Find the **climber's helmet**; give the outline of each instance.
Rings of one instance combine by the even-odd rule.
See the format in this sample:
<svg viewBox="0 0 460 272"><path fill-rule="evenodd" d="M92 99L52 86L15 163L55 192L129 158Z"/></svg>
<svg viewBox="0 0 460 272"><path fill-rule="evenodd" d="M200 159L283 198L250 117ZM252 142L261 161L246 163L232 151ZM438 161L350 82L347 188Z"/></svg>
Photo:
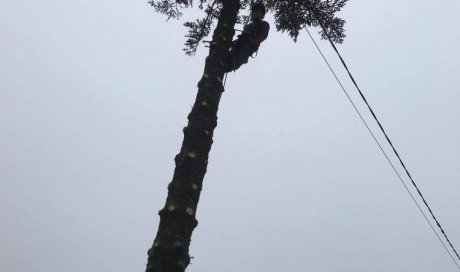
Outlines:
<svg viewBox="0 0 460 272"><path fill-rule="evenodd" d="M266 11L265 5L263 3L259 2L258 3L254 3L252 6L252 17L258 19L263 19L265 15ZM261 18L256 18L259 17Z"/></svg>

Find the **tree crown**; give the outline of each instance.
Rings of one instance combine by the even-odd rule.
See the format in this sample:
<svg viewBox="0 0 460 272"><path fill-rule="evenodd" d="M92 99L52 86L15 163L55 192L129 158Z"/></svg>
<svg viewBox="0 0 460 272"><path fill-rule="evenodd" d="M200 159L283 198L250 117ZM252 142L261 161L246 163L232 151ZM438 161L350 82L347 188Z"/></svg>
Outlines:
<svg viewBox="0 0 460 272"><path fill-rule="evenodd" d="M342 43L345 37L344 30L345 21L343 19L336 17L336 13L342 9L348 0L266 0L261 2L265 5L267 12L273 14L277 31L286 32L295 42L302 28L309 27L320 27L319 33L323 39L329 38L336 43ZM194 55L199 45L209 34L214 23L218 19L222 6L222 0L152 0L148 2L154 7L155 11L166 15L169 19L173 18L178 20L183 14L183 10L187 8L193 8L196 2L199 9L204 10L204 17L193 21L189 21L183 24L188 28L187 38L184 50L187 55ZM240 14L237 19L237 23L245 23L249 22L250 18L249 14L253 1L249 0L235 0L240 2Z"/></svg>

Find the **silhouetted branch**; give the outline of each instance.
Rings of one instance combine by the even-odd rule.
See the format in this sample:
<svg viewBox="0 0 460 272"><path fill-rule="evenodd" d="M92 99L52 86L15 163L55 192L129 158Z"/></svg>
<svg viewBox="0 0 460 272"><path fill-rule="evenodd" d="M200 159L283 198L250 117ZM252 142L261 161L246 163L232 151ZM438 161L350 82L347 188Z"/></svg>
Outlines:
<svg viewBox="0 0 460 272"><path fill-rule="evenodd" d="M214 1L211 6L209 4L205 10L207 16L203 19L198 19L194 22L187 22L183 25L189 28L188 33L185 37L189 38L185 43L185 48L183 49L187 55L191 56L195 54L198 46L201 40L202 40L209 35L213 21L218 18L219 14L219 8L215 7L217 1ZM204 6L200 4L201 10Z"/></svg>

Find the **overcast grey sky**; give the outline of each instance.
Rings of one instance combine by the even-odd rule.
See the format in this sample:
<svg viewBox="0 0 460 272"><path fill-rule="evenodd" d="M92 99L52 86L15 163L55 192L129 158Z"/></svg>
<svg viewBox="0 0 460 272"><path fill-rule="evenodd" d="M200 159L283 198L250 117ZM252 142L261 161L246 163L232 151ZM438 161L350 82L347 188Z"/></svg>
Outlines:
<svg viewBox="0 0 460 272"><path fill-rule="evenodd" d="M202 47L193 59L182 53L185 30L181 21L167 21L144 1L88 1L25 0L0 1L0 272L142 271L159 222L157 212L163 205L174 168L173 158L180 148L183 127L196 95L196 85L201 76L207 49ZM211 272L257 271L374 272L449 272L456 268L392 171L304 32L295 44L284 34L275 32L272 19L268 17L273 29L254 60L229 76L219 111L219 120L197 216L199 224L193 235L191 255L195 257L188 271ZM351 0L340 15L347 21L345 43L339 47L359 83L454 244L460 249L460 95L458 90L460 65L460 1L377 1ZM327 43L321 40L320 45L367 119L371 120ZM187 16L196 17L200 12L191 12Z"/></svg>

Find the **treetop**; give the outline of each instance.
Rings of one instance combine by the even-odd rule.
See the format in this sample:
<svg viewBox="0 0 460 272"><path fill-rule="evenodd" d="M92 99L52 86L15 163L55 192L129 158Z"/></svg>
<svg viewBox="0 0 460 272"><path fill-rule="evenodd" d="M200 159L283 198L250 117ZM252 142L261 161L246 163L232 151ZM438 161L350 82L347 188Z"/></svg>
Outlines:
<svg viewBox="0 0 460 272"><path fill-rule="evenodd" d="M307 27L320 27L319 33L323 39L330 38L333 43L342 43L345 37L344 30L345 21L335 15L345 6L347 0L266 0L264 1L256 1L264 4L268 13L272 14L274 19L277 31L286 32L295 42L301 30ZM184 50L187 55L194 55L199 45L209 34L222 9L222 0L152 0L148 2L154 7L155 11L166 15L168 19L179 19L183 14L184 9L197 7L204 12L204 16L194 21L185 22L184 25L188 28L187 39ZM245 24L249 22L251 5L254 1L248 0L233 0L240 2L240 11L237 19L237 23Z"/></svg>

